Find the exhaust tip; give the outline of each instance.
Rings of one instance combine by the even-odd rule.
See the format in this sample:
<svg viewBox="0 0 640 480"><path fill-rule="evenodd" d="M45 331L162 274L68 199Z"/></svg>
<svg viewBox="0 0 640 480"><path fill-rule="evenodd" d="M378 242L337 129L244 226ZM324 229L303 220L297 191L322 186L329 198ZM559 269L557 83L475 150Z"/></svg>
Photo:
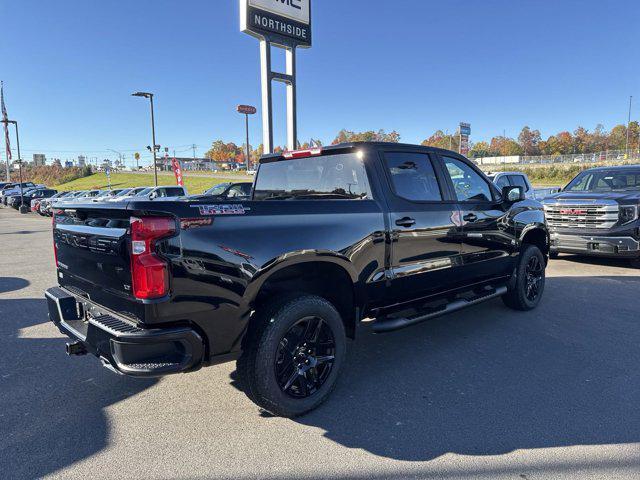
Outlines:
<svg viewBox="0 0 640 480"><path fill-rule="evenodd" d="M83 343L79 341L75 341L77 342L70 343L66 343L66 351L67 355L71 356L76 355L83 355L87 354L87 350Z"/></svg>

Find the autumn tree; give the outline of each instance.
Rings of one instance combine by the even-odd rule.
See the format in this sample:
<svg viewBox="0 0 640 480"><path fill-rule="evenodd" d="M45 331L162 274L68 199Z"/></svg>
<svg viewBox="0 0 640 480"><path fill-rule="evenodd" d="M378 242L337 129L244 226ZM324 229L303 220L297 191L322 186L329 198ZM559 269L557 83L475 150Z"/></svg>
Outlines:
<svg viewBox="0 0 640 480"><path fill-rule="evenodd" d="M421 145L426 146L430 146L455 151L459 151L459 135L450 134L446 133L441 130L437 130L428 138L421 142Z"/></svg>
<svg viewBox="0 0 640 480"><path fill-rule="evenodd" d="M211 148L205 153L205 157L215 162L222 162L234 160L239 153L241 153L241 149L237 145L232 142L226 143L221 140L217 140L213 142L213 143Z"/></svg>
<svg viewBox="0 0 640 480"><path fill-rule="evenodd" d="M539 155L540 151L539 146L541 139L541 133L537 130L531 130L529 126L522 127L523 128L518 136L518 143L522 150L524 155Z"/></svg>
<svg viewBox="0 0 640 480"><path fill-rule="evenodd" d="M515 140L511 138L504 136L496 136L491 139L489 150L491 151L491 153L497 156L514 156L523 154L523 150L519 143Z"/></svg>
<svg viewBox="0 0 640 480"><path fill-rule="evenodd" d="M470 151L470 156L474 158L479 158L491 156L490 151L490 147L488 143L484 141L476 142L472 147Z"/></svg>
<svg viewBox="0 0 640 480"><path fill-rule="evenodd" d="M374 131L356 132L342 129L337 134L332 143L333 146L340 143L357 142L385 142L398 143L400 139L400 134L394 130L393 132L388 133L381 129L376 132Z"/></svg>

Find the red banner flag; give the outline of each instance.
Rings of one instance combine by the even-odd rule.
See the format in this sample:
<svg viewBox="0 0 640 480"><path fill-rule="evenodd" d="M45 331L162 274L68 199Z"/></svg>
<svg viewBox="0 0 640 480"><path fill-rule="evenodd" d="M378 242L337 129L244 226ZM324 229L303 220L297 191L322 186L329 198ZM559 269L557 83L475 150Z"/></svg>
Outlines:
<svg viewBox="0 0 640 480"><path fill-rule="evenodd" d="M182 171L179 163L175 157L174 157L171 162L173 171L176 178L177 185L182 186L184 186L183 176L182 175Z"/></svg>

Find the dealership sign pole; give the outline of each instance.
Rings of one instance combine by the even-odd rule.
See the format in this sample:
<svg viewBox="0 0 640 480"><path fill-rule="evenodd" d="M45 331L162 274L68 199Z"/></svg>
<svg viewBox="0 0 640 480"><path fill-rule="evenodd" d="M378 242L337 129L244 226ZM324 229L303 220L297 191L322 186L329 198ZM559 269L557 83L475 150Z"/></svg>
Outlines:
<svg viewBox="0 0 640 480"><path fill-rule="evenodd" d="M471 133L471 127L469 123L460 122L459 127L459 153L465 156L469 154L469 137Z"/></svg>
<svg viewBox="0 0 640 480"><path fill-rule="evenodd" d="M262 100L263 136L264 153L273 153L273 135L272 81L278 81L286 84L287 92L287 149L294 150L297 146L296 51L298 47L311 48L311 0L240 0L240 30L260 39ZM271 66L271 45L285 49L286 55L286 73L273 72Z"/></svg>
<svg viewBox="0 0 640 480"><path fill-rule="evenodd" d="M249 136L249 115L257 114L257 110L254 106L246 105L237 105L237 112L245 115L246 139L246 155L247 170L251 169L250 151Z"/></svg>

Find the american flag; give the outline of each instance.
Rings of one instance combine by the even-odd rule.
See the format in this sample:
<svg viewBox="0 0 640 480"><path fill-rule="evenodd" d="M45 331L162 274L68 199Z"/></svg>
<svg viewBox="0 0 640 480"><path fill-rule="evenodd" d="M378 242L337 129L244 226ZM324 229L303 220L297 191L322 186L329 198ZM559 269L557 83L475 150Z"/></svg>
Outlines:
<svg viewBox="0 0 640 480"><path fill-rule="evenodd" d="M4 99L3 85L4 84L0 83L0 106L2 118L3 123L4 127L7 163L12 160L8 123L8 117Z"/></svg>

